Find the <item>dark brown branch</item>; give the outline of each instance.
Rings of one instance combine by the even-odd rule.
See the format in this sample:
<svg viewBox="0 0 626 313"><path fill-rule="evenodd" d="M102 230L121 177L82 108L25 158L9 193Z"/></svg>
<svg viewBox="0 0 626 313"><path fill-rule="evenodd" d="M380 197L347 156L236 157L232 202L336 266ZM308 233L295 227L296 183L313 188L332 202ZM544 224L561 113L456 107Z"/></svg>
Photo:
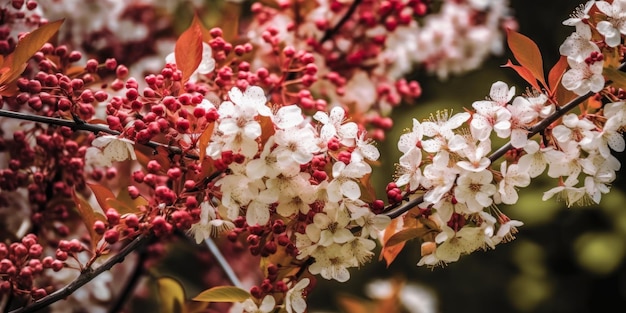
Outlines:
<svg viewBox="0 0 626 313"><path fill-rule="evenodd" d="M331 29L327 30L322 37L319 42L321 44L333 37L350 18L362 1L363 0L354 0L350 7L348 9L345 15L343 15L339 22Z"/></svg>
<svg viewBox="0 0 626 313"><path fill-rule="evenodd" d="M593 91L577 97L558 109L552 114L543 120L534 125L529 131L528 138L530 138L536 134L546 129L551 124L595 94ZM423 202L423 196L416 197L418 198L410 200L403 204L399 203L392 204L386 207L386 211L381 214L388 216L393 219L398 217L404 213L415 207ZM513 148L512 144L510 142L501 147L489 156L489 160L493 163ZM626 62L617 69L621 71L626 68ZM605 86L611 85L612 81L607 81Z"/></svg>
<svg viewBox="0 0 626 313"><path fill-rule="evenodd" d="M145 272L145 262L148 256L148 252L147 252L145 247L141 247L138 251L139 256L132 273L126 284L113 305L109 308L109 312L114 313L121 312L129 298L132 296L135 289L141 278Z"/></svg>
<svg viewBox="0 0 626 313"><path fill-rule="evenodd" d="M22 308L11 311L10 313L22 313L35 312L69 296L79 288L86 284L102 273L111 269L115 265L124 261L125 257L145 244L151 239L151 235L141 235L133 240L115 255L110 258L102 265L94 269L89 268L83 271L76 279L66 286L61 289Z"/></svg>
<svg viewBox="0 0 626 313"><path fill-rule="evenodd" d="M0 117L6 117L23 120L43 123L51 125L63 126L68 127L75 131L86 131L94 133L105 133L113 135L121 135L119 131L112 130L105 126L100 124L78 123L72 120L40 116L36 115L0 109ZM155 150L158 147L164 147L173 153L182 155L183 151L179 148L152 141L142 144ZM186 154L184 156L191 159L199 159L198 155Z"/></svg>

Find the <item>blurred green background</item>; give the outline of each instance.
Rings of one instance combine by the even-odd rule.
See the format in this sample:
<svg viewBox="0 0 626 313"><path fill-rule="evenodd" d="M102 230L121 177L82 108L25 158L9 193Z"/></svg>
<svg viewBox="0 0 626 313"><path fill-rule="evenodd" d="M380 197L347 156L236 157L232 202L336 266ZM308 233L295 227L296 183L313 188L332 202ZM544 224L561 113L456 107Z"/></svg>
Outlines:
<svg viewBox="0 0 626 313"><path fill-rule="evenodd" d="M541 201L542 193L554 186L554 181L544 178L533 181L532 187L521 190L519 204L499 207L509 217L525 222L513 242L499 245L495 250L474 253L444 268L431 269L415 266L420 257L418 242L410 242L394 263L387 269L384 263L374 260L367 266L353 271L351 280L347 283L328 282L320 278L318 286L309 298L311 311L338 311L337 295L348 294L365 298L364 287L372 279L399 276L425 287L436 297L436 312L448 313L457 312L624 312L626 305L626 210L625 178L619 174L610 194L603 196L600 205L566 208L564 203L553 200ZM510 69L499 67L511 57L509 52L505 56L489 59L481 69L443 82L419 73L414 76L423 86L423 96L414 106L397 108L392 115L395 125L386 142L377 145L384 158L374 177L380 197L393 172L393 162L399 158L396 143L403 130L412 126L411 117L421 120L438 109L451 108L457 112L488 95L492 83L500 79L515 87L518 94L528 86ZM561 24L581 1L514 0L510 2L519 23L519 32L532 38L542 50L546 70L558 60L558 47L574 29ZM623 162L626 158L622 152L618 157Z"/></svg>

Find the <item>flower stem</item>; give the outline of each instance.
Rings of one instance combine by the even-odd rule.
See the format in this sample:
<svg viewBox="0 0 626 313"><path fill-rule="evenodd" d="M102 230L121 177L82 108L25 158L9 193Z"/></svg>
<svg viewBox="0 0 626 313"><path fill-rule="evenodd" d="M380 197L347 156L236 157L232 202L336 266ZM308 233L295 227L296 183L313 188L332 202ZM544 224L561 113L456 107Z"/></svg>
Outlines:
<svg viewBox="0 0 626 313"><path fill-rule="evenodd" d="M142 246L138 251L139 256L132 273L126 284L112 307L109 308L109 312L114 313L121 312L124 306L128 300L132 295L141 277L145 272L145 262L148 256L146 249Z"/></svg>
<svg viewBox="0 0 626 313"><path fill-rule="evenodd" d="M212 238L206 238L205 242L209 250L215 258L226 275L232 284L232 285L244 289L243 285L240 281L232 268L219 249L215 242Z"/></svg>

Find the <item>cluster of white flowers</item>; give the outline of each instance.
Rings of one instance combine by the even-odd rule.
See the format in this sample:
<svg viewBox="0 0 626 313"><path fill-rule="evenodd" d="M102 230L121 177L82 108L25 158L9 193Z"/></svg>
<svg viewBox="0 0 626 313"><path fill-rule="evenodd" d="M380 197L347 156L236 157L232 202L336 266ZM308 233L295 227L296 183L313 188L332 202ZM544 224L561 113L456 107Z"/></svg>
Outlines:
<svg viewBox="0 0 626 313"><path fill-rule="evenodd" d="M243 156L243 160L228 164L228 173L215 182L222 192L219 204L213 207L210 201L203 203L201 221L192 227L197 240L205 239L217 229L232 229L232 221L244 215L248 225L265 225L276 219L295 219L299 214L308 215L312 204L321 209L314 214L304 233L295 233L296 245L300 252L298 258L314 257L315 261L310 267L310 271L325 278L344 282L350 277L347 268L359 266L372 257L376 243L370 238L386 227L390 218L374 215L367 203L361 200L362 194L359 180L373 171L367 161L375 161L379 155L378 150L359 132L355 122L345 122L344 109L337 107L328 114L319 111L312 119L305 119L299 107L294 105L281 107L273 110L266 106L266 99L262 89L252 85L243 92L235 87L229 93L229 100L223 102L216 108L219 115L213 134L207 148L206 155L216 160L221 159L225 150ZM330 175L314 176L311 163L314 158L332 163ZM361 227L361 235L353 234L349 228ZM271 122L271 126L264 131L261 119Z"/></svg>
<svg viewBox="0 0 626 313"><path fill-rule="evenodd" d="M510 236L521 223L504 218L496 207L497 203L514 204L518 199L517 188L529 186L531 179L541 174L548 168L548 177L559 178L559 186L544 193L544 201L556 194L564 196L568 205L589 199L598 204L602 194L608 192L610 183L615 179L620 163L609 151L624 151L624 140L619 130L626 126L625 102L608 103L604 107L600 119L597 115L580 117L572 113L563 117L563 123L553 128L541 143L528 138L529 128L554 112L555 108L544 94L532 96L518 96L513 99L516 90L502 82L492 84L489 100L473 102L474 113L463 112L449 116L447 112L441 112L429 120L421 122L414 120L412 130L401 136L398 146L403 155L399 160L397 186L406 186L411 191L422 190L424 202L419 207L433 209L430 218L443 229L436 238L436 250L424 256L418 264L436 265L441 262L452 262L457 260L461 254L469 253L480 248L493 247ZM521 151L521 157L500 163L499 172L488 155L491 151L491 137L494 131L498 138L510 139L511 145ZM461 126L469 120L469 129Z"/></svg>

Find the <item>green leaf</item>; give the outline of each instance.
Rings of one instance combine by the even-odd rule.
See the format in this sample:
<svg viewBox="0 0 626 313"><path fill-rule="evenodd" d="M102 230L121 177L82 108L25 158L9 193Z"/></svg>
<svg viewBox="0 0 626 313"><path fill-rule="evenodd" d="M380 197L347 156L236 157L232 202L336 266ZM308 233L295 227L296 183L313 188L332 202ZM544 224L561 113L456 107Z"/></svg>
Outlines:
<svg viewBox="0 0 626 313"><path fill-rule="evenodd" d="M212 302L240 302L246 300L252 296L246 291L240 288L232 286L218 286L206 290L201 293L192 299L195 301Z"/></svg>
<svg viewBox="0 0 626 313"><path fill-rule="evenodd" d="M545 82L542 57L538 46L529 38L511 29L507 29L507 42L509 47L516 59L522 67L526 68L533 76L537 80L547 89L548 88Z"/></svg>
<svg viewBox="0 0 626 313"><path fill-rule="evenodd" d="M182 73L182 83L184 84L198 67L202 59L203 44L202 43L202 31L200 23L195 17L193 21L188 29L183 32L176 42L175 47L175 59L177 67Z"/></svg>
<svg viewBox="0 0 626 313"><path fill-rule="evenodd" d="M186 312L185 301L185 296L183 288L181 284L176 280L172 278L166 277L162 277L157 280L158 291L160 299L160 313L182 313Z"/></svg>
<svg viewBox="0 0 626 313"><path fill-rule="evenodd" d="M92 252L94 252L97 248L97 246L103 235L96 233L93 226L96 221L106 221L104 215L99 212L94 211L90 204L81 196L74 191L72 193L72 197L76 205L77 210L90 235L91 240Z"/></svg>

